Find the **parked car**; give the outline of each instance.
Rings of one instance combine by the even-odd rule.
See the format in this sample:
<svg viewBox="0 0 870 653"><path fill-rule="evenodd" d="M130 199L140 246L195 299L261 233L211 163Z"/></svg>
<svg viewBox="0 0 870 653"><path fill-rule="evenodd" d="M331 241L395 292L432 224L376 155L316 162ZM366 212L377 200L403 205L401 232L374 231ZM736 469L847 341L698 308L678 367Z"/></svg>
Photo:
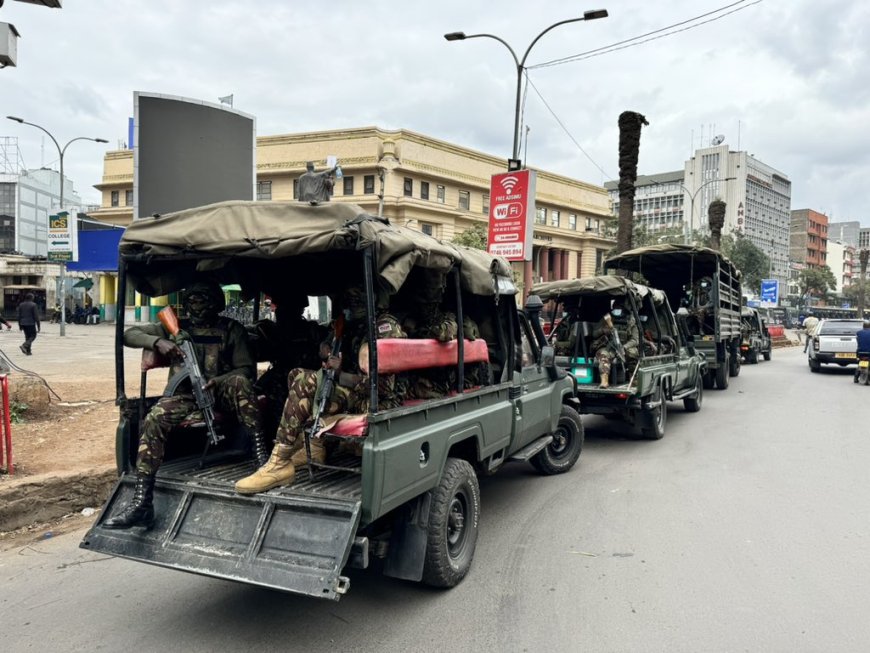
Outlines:
<svg viewBox="0 0 870 653"><path fill-rule="evenodd" d="M864 327L862 321L854 319L822 319L816 327L812 335L808 334L811 339L811 344L808 348L808 364L812 372L818 372L823 364L834 364L844 367L858 364L856 333Z"/></svg>

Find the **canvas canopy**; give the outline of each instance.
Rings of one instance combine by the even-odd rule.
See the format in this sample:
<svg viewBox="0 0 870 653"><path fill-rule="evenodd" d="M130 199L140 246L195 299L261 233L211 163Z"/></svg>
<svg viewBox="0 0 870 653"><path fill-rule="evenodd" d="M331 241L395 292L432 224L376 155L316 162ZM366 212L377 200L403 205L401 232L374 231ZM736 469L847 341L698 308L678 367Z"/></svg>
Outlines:
<svg viewBox="0 0 870 653"><path fill-rule="evenodd" d="M739 272L730 260L720 252L709 248L675 244L662 244L632 249L611 257L605 261L605 269L636 272L649 279L660 279L660 275L692 277L690 273L693 269L696 274L715 274L716 263L731 271L732 276L739 276Z"/></svg>
<svg viewBox="0 0 870 653"><path fill-rule="evenodd" d="M119 244L120 255L127 261L133 286L145 294L165 294L182 288L190 269L182 266L174 273L171 265L159 262L197 261L196 268L199 272L219 270L230 262L273 261L290 257L315 257L320 254L357 252L372 246L378 283L390 292L397 292L414 266L445 273L459 265L462 287L476 295L513 294L516 290L511 281L511 268L507 261L484 252L446 243L411 229L390 224L387 219L370 216L354 204L332 203L313 206L302 202L265 202L229 201L134 221L127 229Z"/></svg>
<svg viewBox="0 0 870 653"><path fill-rule="evenodd" d="M538 295L543 301L573 296L605 295L616 296L625 296L631 294L640 298L652 293L653 299L656 303L662 303L665 294L659 290L648 287L617 275L607 275L568 280L563 280L541 283L532 287L532 294Z"/></svg>

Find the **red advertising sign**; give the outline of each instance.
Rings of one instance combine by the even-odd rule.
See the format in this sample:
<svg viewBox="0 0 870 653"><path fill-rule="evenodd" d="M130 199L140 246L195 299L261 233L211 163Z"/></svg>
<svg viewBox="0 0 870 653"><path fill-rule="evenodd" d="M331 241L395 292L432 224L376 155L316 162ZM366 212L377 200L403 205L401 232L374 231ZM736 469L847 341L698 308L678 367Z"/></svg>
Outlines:
<svg viewBox="0 0 870 653"><path fill-rule="evenodd" d="M487 249L490 254L501 256L510 261L532 260L532 235L536 178L535 172L528 169L494 175L491 177L489 223Z"/></svg>

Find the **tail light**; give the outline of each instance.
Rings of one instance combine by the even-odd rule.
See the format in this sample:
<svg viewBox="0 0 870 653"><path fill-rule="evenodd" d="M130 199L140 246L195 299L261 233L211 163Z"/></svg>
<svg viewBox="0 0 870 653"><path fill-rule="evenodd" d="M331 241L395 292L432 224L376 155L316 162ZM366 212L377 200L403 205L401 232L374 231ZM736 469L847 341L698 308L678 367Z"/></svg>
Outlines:
<svg viewBox="0 0 870 653"><path fill-rule="evenodd" d="M819 343L819 339L816 335L813 338L813 350L817 352L817 350L818 352L820 347Z"/></svg>

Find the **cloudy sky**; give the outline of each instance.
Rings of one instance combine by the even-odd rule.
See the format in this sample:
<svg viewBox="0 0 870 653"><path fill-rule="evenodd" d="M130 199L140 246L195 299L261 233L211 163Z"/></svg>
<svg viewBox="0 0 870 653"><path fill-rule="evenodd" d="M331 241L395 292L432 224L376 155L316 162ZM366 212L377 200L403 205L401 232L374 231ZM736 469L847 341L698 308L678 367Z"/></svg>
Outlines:
<svg viewBox="0 0 870 653"><path fill-rule="evenodd" d="M507 48L490 38L447 42L442 35L454 31L497 34L521 56L542 29L590 9L607 8L609 18L558 26L537 43L526 60L530 81L523 119L528 128L527 159L530 165L598 184L617 176L617 116L626 108L645 114L650 123L642 135L639 173L650 174L680 169L693 150L720 133L733 150L746 150L786 175L792 181L792 208L814 208L837 220L857 220L870 227L870 210L860 190L870 177L870 3L865 0L598 0L588 6L556 1L387 0L312 2L281 0L64 0L60 10L9 0L0 9L0 21L14 24L20 34L17 67L0 70L0 114L20 117L48 128L62 143L77 136L103 137L111 144L75 143L65 155L65 168L86 202L97 203L103 152L126 140L127 118L133 115L133 91L158 92L216 102L218 97L233 94L235 108L256 116L258 135L375 125L384 128L405 128L506 158L512 147L516 70ZM37 129L3 120L0 136L17 136L26 167L57 166L55 147Z"/></svg>

